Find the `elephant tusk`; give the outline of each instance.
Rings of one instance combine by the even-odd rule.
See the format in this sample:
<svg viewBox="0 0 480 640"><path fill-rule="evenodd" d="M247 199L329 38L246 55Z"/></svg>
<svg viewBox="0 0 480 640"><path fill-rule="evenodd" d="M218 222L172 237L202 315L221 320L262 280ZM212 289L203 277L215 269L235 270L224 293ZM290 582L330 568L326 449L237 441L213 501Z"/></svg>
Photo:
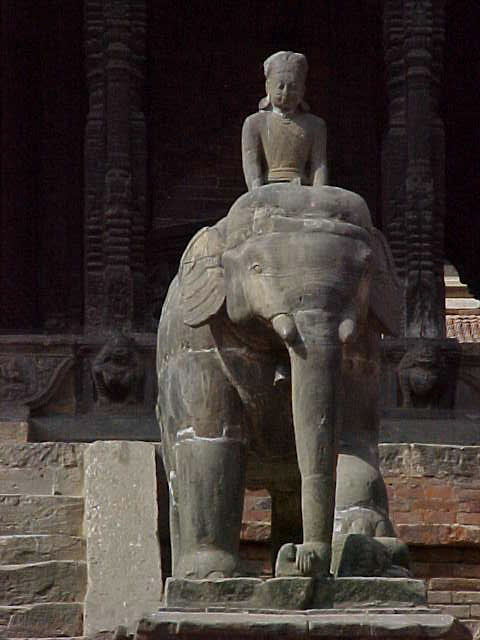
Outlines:
<svg viewBox="0 0 480 640"><path fill-rule="evenodd" d="M296 340L297 336L297 329L295 323L293 319L289 314L282 313L275 316L272 320L272 325L274 329L281 339L289 344L291 344Z"/></svg>
<svg viewBox="0 0 480 640"><path fill-rule="evenodd" d="M355 320L351 318L346 318L340 323L338 331L339 338L342 343L347 344L351 342L355 339L357 331L357 326Z"/></svg>

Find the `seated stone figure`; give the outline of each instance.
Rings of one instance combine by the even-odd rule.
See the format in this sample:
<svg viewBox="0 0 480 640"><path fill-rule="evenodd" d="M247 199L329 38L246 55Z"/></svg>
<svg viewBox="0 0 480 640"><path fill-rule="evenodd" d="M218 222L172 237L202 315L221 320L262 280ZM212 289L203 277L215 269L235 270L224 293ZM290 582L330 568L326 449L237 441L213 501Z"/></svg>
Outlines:
<svg viewBox="0 0 480 640"><path fill-rule="evenodd" d="M272 55L264 63L267 96L261 100L259 105L260 111L245 120L242 133L242 147L243 167L248 190L273 182L296 182L306 185L323 186L327 180L326 157L326 126L322 119L309 113L309 106L304 102L305 84L308 67L306 59L302 54L282 51Z"/></svg>

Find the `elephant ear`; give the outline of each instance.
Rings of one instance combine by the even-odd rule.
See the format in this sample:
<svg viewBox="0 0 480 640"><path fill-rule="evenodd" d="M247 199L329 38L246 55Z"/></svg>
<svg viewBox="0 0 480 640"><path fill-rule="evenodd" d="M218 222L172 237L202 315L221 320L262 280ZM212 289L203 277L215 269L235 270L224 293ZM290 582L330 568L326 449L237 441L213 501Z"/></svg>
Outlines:
<svg viewBox="0 0 480 640"><path fill-rule="evenodd" d="M219 232L215 227L205 227L200 230L189 243L181 259L179 274L180 289L183 300L184 323L195 328L205 323L221 308L225 298L225 291L224 272L220 262L223 249L223 241Z"/></svg>
<svg viewBox="0 0 480 640"><path fill-rule="evenodd" d="M373 271L370 287L370 298L369 302L370 312L374 317L379 327L380 332L389 335L399 335L401 330L403 291L400 281L396 275L395 266L392 254L386 239L378 229L372 228Z"/></svg>

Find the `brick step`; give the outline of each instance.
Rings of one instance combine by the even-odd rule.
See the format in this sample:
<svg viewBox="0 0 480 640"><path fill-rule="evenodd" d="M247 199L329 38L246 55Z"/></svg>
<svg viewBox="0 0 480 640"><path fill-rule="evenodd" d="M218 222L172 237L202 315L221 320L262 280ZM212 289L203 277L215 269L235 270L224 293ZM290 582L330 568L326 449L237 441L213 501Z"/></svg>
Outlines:
<svg viewBox="0 0 480 640"><path fill-rule="evenodd" d="M53 602L83 602L85 595L87 578L86 563L81 561L51 561L41 563L21 565L12 565L0 566L0 606L6 606Z"/></svg>
<svg viewBox="0 0 480 640"><path fill-rule="evenodd" d="M67 443L25 443L19 444L5 443L0 446L0 484L3 494L57 495L81 496L83 491L83 453L86 445Z"/></svg>
<svg viewBox="0 0 480 640"><path fill-rule="evenodd" d="M83 632L83 603L48 603L23 606L19 607L0 607L0 638L47 638L60 636L75 637L80 637Z"/></svg>
<svg viewBox="0 0 480 640"><path fill-rule="evenodd" d="M71 536L81 536L83 527L83 499L79 497L0 494L0 536L35 534L59 534Z"/></svg>
<svg viewBox="0 0 480 640"><path fill-rule="evenodd" d="M33 534L29 535L18 535L0 536L0 565L14 565L44 562L54 560L85 560L86 556L85 540L79 536L53 535L42 534L38 535Z"/></svg>

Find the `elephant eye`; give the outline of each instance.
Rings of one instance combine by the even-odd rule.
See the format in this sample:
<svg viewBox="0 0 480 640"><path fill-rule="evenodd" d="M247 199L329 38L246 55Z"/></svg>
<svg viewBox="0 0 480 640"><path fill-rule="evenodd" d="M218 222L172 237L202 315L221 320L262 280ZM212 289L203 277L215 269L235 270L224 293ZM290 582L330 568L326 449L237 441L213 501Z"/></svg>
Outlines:
<svg viewBox="0 0 480 640"><path fill-rule="evenodd" d="M256 263L252 264L254 265L251 265L250 269L257 273L262 273L262 267L260 264Z"/></svg>

